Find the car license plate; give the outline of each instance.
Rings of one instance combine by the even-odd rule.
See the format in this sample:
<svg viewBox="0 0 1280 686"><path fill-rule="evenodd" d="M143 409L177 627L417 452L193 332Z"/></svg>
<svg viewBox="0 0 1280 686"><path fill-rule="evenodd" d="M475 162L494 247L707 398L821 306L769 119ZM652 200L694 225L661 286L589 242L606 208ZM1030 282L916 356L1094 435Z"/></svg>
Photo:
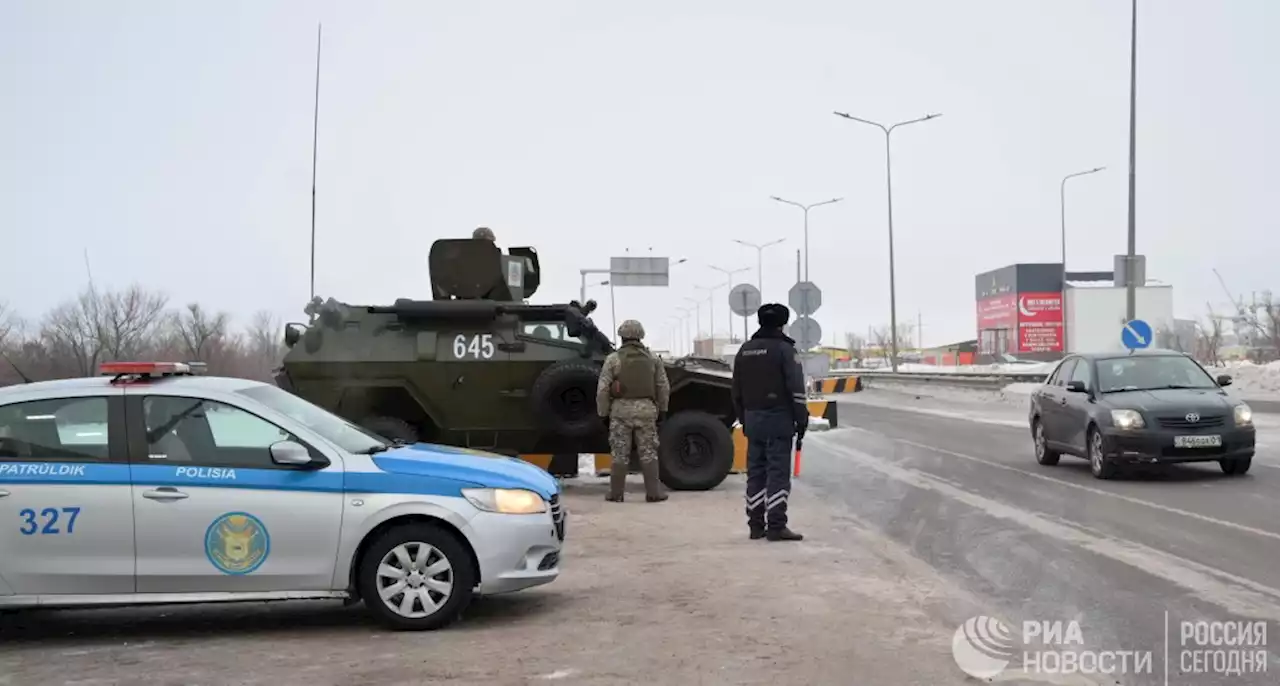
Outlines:
<svg viewBox="0 0 1280 686"><path fill-rule="evenodd" d="M1175 436L1173 445L1177 448L1189 448L1220 447L1222 444L1221 435L1194 435L1190 436Z"/></svg>

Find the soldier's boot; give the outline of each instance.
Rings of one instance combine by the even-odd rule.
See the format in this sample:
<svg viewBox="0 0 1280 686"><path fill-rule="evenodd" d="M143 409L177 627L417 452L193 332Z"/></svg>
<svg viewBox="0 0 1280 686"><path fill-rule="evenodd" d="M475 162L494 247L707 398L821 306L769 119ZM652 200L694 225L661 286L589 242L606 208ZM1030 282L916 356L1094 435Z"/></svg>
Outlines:
<svg viewBox="0 0 1280 686"><path fill-rule="evenodd" d="M785 526L779 529L768 529L766 536L769 541L800 541L804 539L803 535L793 531Z"/></svg>
<svg viewBox="0 0 1280 686"><path fill-rule="evenodd" d="M604 499L610 502L624 502L624 496L626 480L628 472L627 464L620 465L615 463L611 465L610 474L610 485L609 492Z"/></svg>
<svg viewBox="0 0 1280 686"><path fill-rule="evenodd" d="M666 501L669 497L664 491L660 480L658 463L657 460L641 461L642 471L646 496L646 502L654 503Z"/></svg>

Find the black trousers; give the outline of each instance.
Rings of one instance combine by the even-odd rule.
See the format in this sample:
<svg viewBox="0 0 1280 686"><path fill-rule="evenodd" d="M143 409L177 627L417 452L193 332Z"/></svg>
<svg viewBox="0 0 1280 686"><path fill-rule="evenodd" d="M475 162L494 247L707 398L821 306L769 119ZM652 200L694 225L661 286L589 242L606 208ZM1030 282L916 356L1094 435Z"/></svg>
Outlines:
<svg viewBox="0 0 1280 686"><path fill-rule="evenodd" d="M793 439L795 432L794 418L790 408L744 412L743 430L748 442L747 465L746 510L749 526L754 529L780 529L786 527L788 521L787 512L791 481Z"/></svg>

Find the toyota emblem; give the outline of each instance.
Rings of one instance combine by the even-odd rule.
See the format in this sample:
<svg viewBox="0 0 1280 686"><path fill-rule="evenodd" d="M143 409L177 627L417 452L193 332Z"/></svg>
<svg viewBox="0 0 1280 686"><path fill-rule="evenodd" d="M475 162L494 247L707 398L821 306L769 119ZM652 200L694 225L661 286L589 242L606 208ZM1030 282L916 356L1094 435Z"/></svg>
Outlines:
<svg viewBox="0 0 1280 686"><path fill-rule="evenodd" d="M1188 413L1185 417L1186 421L1190 423L1194 423L1200 421L1200 415L1196 413Z"/></svg>

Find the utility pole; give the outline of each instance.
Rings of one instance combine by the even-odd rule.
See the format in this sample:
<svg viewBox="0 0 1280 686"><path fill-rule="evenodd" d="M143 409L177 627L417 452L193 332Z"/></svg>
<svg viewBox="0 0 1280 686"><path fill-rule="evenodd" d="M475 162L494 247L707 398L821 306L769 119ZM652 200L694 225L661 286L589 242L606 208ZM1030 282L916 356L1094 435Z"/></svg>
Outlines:
<svg viewBox="0 0 1280 686"><path fill-rule="evenodd" d="M1137 31L1137 0L1132 0L1130 89L1129 148L1128 226L1126 282L1126 313L1127 321L1133 321L1136 317L1136 283L1134 271L1134 265L1136 254L1136 69L1137 51L1136 47Z"/></svg>

